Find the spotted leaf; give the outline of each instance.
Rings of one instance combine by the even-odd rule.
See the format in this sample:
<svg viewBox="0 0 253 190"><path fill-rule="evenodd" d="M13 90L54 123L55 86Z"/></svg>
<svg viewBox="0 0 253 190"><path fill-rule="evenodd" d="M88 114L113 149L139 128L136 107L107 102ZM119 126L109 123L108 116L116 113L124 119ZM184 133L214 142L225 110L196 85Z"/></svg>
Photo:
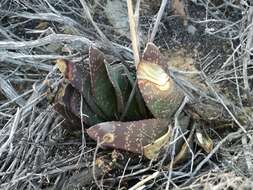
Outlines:
<svg viewBox="0 0 253 190"><path fill-rule="evenodd" d="M80 112L77 111L79 110L75 110L76 106L72 107L71 106L70 101L71 103L71 99L75 99L75 97L72 97L71 93L68 90L71 85L65 83L61 83L55 95L52 103L55 110L59 113L66 119L63 125L69 128L72 128L79 129L80 125L81 124L80 119L78 116Z"/></svg>
<svg viewBox="0 0 253 190"><path fill-rule="evenodd" d="M90 78L91 76L91 90L97 104L103 112L107 115L109 119L113 119L115 116L117 112L117 105L115 93L113 86L108 77L108 76L105 64L104 55L102 52L97 49L93 47L90 47L89 54Z"/></svg>
<svg viewBox="0 0 253 190"><path fill-rule="evenodd" d="M143 97L146 104L149 109L156 118L170 118L175 112L179 107L184 97L183 92L179 89L175 83L171 78L165 71L163 68L164 64L163 58L158 49L153 43L149 43L146 48L143 54L143 57L138 65L137 72L138 85Z"/></svg>
<svg viewBox="0 0 253 190"><path fill-rule="evenodd" d="M72 123L76 123L79 127L80 129L80 121L81 115L80 108L82 107L83 118L82 118L84 122L87 126L90 126L98 123L103 121L103 119L99 117L96 113L92 112L87 104L84 99L81 107L81 94L71 85L67 82L63 82L59 87L59 89L54 100L54 107L61 115Z"/></svg>
<svg viewBox="0 0 253 190"><path fill-rule="evenodd" d="M143 154L148 158L153 158L154 155L158 153L161 147L168 141L169 135L168 131L170 130L170 126L168 121L164 119L148 119L144 120L129 122L118 122L116 121L100 123L92 127L87 130L88 135L93 139L99 142L102 146L114 148L132 152L134 153Z"/></svg>
<svg viewBox="0 0 253 190"><path fill-rule="evenodd" d="M56 63L59 69L63 75L78 92L83 96L89 107L93 112L99 115L99 117L103 118L105 120L109 118L106 115L100 108L97 104L91 92L91 84L89 72L85 69L85 65L74 63L70 61L60 59L56 61Z"/></svg>

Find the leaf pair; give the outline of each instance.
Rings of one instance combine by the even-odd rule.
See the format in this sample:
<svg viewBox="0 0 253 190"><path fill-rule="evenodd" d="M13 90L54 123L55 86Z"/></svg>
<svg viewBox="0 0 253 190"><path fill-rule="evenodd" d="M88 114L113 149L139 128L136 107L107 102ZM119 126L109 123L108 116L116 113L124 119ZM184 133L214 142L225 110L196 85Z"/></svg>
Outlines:
<svg viewBox="0 0 253 190"><path fill-rule="evenodd" d="M90 72L86 71L83 65L76 64L72 62L65 60L57 60L57 63L56 63L59 69L65 78L72 86L75 89L83 96L90 108L90 109L102 117L104 117L104 115L103 113L96 103L91 93L91 87L89 73Z"/></svg>
<svg viewBox="0 0 253 190"><path fill-rule="evenodd" d="M64 76L70 83L83 97L85 101L89 106L90 110L99 115L104 120L113 118L115 111L116 113L115 106L116 108L115 101L115 96L113 93L113 89L110 83L106 74L106 70L104 65L103 54L98 51L94 51L91 47L89 55L89 60L90 72L87 71L84 64L79 64L64 60L57 60L57 65L59 69Z"/></svg>

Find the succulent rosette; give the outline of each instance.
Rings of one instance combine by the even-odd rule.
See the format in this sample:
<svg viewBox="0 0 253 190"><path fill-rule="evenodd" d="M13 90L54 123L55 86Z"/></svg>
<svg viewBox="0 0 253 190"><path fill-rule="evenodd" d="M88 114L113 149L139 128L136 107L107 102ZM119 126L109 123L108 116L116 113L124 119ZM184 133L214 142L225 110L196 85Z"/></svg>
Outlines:
<svg viewBox="0 0 253 190"><path fill-rule="evenodd" d="M136 78L129 70L125 65L109 63L105 56L101 51L94 47L90 47L88 61L81 63L76 63L66 60L57 60L57 65L64 78L63 82L60 85L54 100L54 107L66 120L74 126L79 124L83 121L88 135L102 146L123 150L143 155L149 159L156 158L160 151L171 138L172 132L173 117L183 101L185 96L184 92L170 75L169 69L175 60L167 61L153 43L148 43L144 51L136 70ZM212 148L212 142L210 138L203 135L197 130L196 136L197 142L205 151L210 152ZM176 160L181 160L187 153L186 143L182 147L182 142L180 142L182 149L178 151ZM180 125L184 132L190 122L189 117L184 117L180 116ZM149 112L153 115L147 119L147 112ZM135 85L135 78L139 87L137 89ZM193 131L188 140L192 140Z"/></svg>

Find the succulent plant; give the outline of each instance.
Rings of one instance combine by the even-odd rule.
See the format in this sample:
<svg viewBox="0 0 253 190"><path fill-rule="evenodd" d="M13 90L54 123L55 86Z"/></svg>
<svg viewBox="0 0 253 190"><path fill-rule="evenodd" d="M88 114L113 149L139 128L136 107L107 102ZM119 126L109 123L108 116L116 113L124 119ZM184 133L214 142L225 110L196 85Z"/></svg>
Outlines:
<svg viewBox="0 0 253 190"><path fill-rule="evenodd" d="M128 68L122 64L112 64L108 63L103 53L94 47L90 47L88 65L83 64L78 64L65 60L58 60L57 64L65 79L61 85L55 99L55 108L68 120L74 123L81 117L80 112L84 114L82 120L87 128L88 135L93 139L99 142L102 146L114 148L140 154L150 159L156 158L161 148L170 140L172 128L171 125L172 117L180 106L185 96L184 92L170 75L168 69L171 63L164 58L157 47L152 43L148 43L144 51L136 72L137 83L143 99L134 90L134 80ZM212 141L209 137L201 136L200 130L196 133L192 132L189 138L192 141L192 134L198 134L196 139L199 144L208 153L212 148ZM176 161L182 160L187 152L187 143L180 142L182 149L177 151ZM193 115L200 115L205 112L198 108L194 110L194 104L192 104L186 109L193 108L188 111ZM151 119L146 119L145 108L145 104L154 117ZM181 117L181 128L186 129L189 123L189 118L186 123ZM201 110L200 112L195 113L195 110ZM89 70L84 68L88 66Z"/></svg>

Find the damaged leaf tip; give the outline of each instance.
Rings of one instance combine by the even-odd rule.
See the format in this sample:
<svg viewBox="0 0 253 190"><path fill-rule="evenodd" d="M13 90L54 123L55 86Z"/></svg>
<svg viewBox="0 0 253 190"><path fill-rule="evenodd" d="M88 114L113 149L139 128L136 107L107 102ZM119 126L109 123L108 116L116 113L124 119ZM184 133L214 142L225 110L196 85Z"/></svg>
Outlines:
<svg viewBox="0 0 253 190"><path fill-rule="evenodd" d="M67 65L65 60L63 59L57 59L55 62L57 67L60 71L60 72L64 74L65 72L66 74L67 69Z"/></svg>

